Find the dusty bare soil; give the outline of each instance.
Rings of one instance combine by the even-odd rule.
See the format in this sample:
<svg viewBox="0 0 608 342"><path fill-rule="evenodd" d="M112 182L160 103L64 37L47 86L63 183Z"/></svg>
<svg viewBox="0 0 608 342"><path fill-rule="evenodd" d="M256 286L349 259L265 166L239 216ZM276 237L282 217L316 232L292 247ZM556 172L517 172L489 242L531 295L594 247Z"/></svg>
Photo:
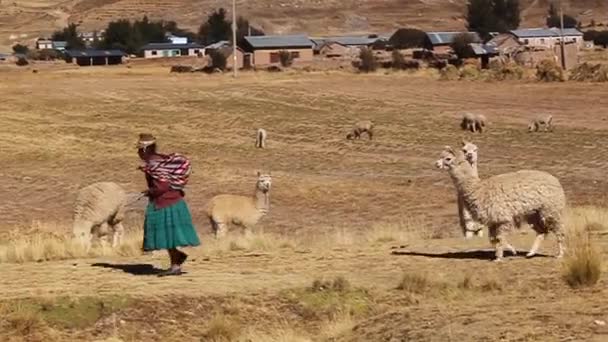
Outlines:
<svg viewBox="0 0 608 342"><path fill-rule="evenodd" d="M369 0L331 0L315 1L293 0L249 0L237 2L239 13L250 18L252 22L270 33L306 32L310 34L332 34L376 32L390 34L398 27L413 26L425 30L462 30L465 25L464 15L466 7L466 0L410 0L406 1L394 0L383 1ZM26 0L14 1L2 0L0 4L0 44L9 47L16 41L34 40L39 34L47 34L72 22L88 30L104 28L109 21L121 18L139 18L145 14L154 19L176 20L180 25L196 30L207 14L216 8L230 6L229 2L214 0L75 0L71 1L57 0ZM594 19L597 24L606 22L605 12L608 8L605 2L594 0L564 1L565 11L587 25ZM549 4L549 0L521 0L522 27L543 26Z"/></svg>
<svg viewBox="0 0 608 342"><path fill-rule="evenodd" d="M119 181L134 192L144 187L134 146L138 132L147 131L158 135L163 152L179 151L193 158L194 171L186 196L205 245L193 251L185 276L161 279L150 274L156 268L166 267L164 254L125 258L115 257L1 265L0 296L11 320L0 323L0 334L8 340L95 340L114 336L126 341L155 340L210 340L219 319L243 341L436 341L459 340L492 341L601 341L607 337L607 329L594 321L606 321L607 295L605 277L592 289L572 291L561 278L561 263L551 257L510 257L503 265L489 262L491 255L486 238L463 242L457 224L455 193L448 176L434 169L433 162L445 144L456 145L463 136L479 145L481 177L524 168L541 169L553 173L562 181L571 206L589 204L604 206L607 187L605 165L608 136L606 85L577 83L544 84L540 83L441 82L422 75L400 73L365 75L293 72L280 74L244 73L235 81L226 75L171 75L166 68L133 67L65 69L41 68L37 75L26 69L2 68L0 88L0 136L2 241L16 234L30 234L33 220L66 235L69 229L71 205L77 188L101 180ZM380 237L358 245L335 237L324 247L293 244L264 251L243 251L236 248L220 254L206 253L209 228L202 208L212 195L224 192L252 193L257 169L273 171L272 212L259 223L260 230L298 239L338 231L350 234L393 225L416 226L418 237L403 242ZM29 301L39 301L39 315L58 315L51 302L63 296L105 298L119 296L129 301L108 312L104 303L99 318L75 327L51 320L44 324L31 314ZM488 131L477 135L459 131L459 115L463 110L484 113L490 121ZM345 135L356 119L374 119L378 128L373 140L346 141ZM527 134L527 119L540 112L553 113L557 129L552 133ZM349 281L351 289L317 295L309 291L314 280L340 277ZM403 274L420 275L429 282L409 290L396 290ZM254 149L255 129L263 126L269 133L267 150ZM532 235L515 234L512 243L523 253L532 243ZM133 212L128 224L136 230L141 220L141 212ZM544 242L542 253L554 255L554 239ZM598 235L597 242L606 256L606 235Z"/></svg>

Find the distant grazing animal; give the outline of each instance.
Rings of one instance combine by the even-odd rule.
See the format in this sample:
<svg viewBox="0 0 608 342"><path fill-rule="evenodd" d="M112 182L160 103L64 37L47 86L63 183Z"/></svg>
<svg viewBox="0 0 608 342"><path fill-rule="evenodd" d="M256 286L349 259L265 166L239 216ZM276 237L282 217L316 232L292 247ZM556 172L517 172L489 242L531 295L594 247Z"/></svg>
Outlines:
<svg viewBox="0 0 608 342"><path fill-rule="evenodd" d="M496 257L495 261L501 261L503 257L503 248L509 246L505 236L507 232L520 227L522 222L528 222L538 235L526 257L534 256L537 252L541 242L550 231L557 236L558 250L557 258L561 258L564 253L563 217L566 204L566 196L558 179L548 173L534 170L523 170L502 174L481 180L474 176L473 169L461 151L455 152L447 146L436 163L436 167L448 171L457 190L463 196L464 204L475 220L489 227L489 238L495 249Z"/></svg>
<svg viewBox="0 0 608 342"><path fill-rule="evenodd" d="M460 124L462 130L468 130L474 133L478 131L481 133L486 126L487 121L485 116L482 114L465 113L461 121L461 126Z"/></svg>
<svg viewBox="0 0 608 342"><path fill-rule="evenodd" d="M112 235L112 248L123 242L122 241L124 230L122 223L128 202L128 198L127 194L121 186L113 182L97 182L82 188L78 191L74 206L73 217L73 234L89 252L93 238L101 238L107 235Z"/></svg>
<svg viewBox="0 0 608 342"><path fill-rule="evenodd" d="M353 139L360 139L362 133L367 133L370 140L372 140L373 136L373 132L374 124L372 121L368 120L361 120L363 121L358 121L353 127L350 133L347 134L346 138L350 140Z"/></svg>
<svg viewBox="0 0 608 342"><path fill-rule="evenodd" d="M257 131L256 136L256 141L255 146L258 148L265 148L266 144L267 133L265 129L261 128L260 127Z"/></svg>
<svg viewBox="0 0 608 342"><path fill-rule="evenodd" d="M528 126L528 132L538 132L541 128L542 127L545 132L549 131L553 132L553 126L552 122L553 118L552 115L546 115L542 116L539 116L532 120L530 122Z"/></svg>
<svg viewBox="0 0 608 342"><path fill-rule="evenodd" d="M207 215L209 219L216 238L219 238L225 235L229 224L233 224L241 226L247 235L251 233L251 228L256 225L259 220L269 212L270 206L271 173L262 174L258 172L254 196L249 196L226 194L217 195L210 200L207 209Z"/></svg>

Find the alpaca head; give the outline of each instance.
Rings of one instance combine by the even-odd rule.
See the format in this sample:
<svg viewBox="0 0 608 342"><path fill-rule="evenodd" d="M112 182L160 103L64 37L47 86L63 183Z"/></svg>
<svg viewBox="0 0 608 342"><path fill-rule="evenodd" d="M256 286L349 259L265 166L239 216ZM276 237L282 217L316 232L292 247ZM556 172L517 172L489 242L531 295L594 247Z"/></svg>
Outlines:
<svg viewBox="0 0 608 342"><path fill-rule="evenodd" d="M461 149L463 153L465 158L471 165L475 165L477 163L478 157L478 149L476 145L471 142L467 141L463 139L461 143L462 144L462 148Z"/></svg>
<svg viewBox="0 0 608 342"><path fill-rule="evenodd" d="M534 121L532 122L530 122L528 126L528 132L532 132L536 129L535 128L536 125Z"/></svg>
<svg viewBox="0 0 608 342"><path fill-rule="evenodd" d="M447 170L449 170L453 168L455 164L456 160L456 154L454 150L449 146L445 146L444 150L441 152L440 157L436 162L435 165L438 169Z"/></svg>
<svg viewBox="0 0 608 342"><path fill-rule="evenodd" d="M445 147L435 165L438 169L450 171L451 175L453 170L455 175L458 174L464 176L473 176L473 168L465 158L464 154L461 150L456 151L449 146L445 146Z"/></svg>
<svg viewBox="0 0 608 342"><path fill-rule="evenodd" d="M258 171L257 173L258 179L255 187L264 193L268 193L270 191L271 187L272 180L271 179L271 173L266 174L262 174Z"/></svg>

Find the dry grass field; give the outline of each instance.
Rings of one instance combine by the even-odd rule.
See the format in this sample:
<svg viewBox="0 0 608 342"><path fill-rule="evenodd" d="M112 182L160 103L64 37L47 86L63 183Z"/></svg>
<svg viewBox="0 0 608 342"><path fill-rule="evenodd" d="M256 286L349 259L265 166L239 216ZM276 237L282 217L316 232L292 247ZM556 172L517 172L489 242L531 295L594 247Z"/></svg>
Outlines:
<svg viewBox="0 0 608 342"><path fill-rule="evenodd" d="M578 232L591 229L591 244L577 253L592 261L603 260L608 255L606 152L608 133L606 85L571 82L548 84L532 82L447 82L421 74L395 73L365 75L291 71L278 74L243 72L236 81L227 75L169 74L168 69L151 66L92 68L39 68L36 74L27 69L0 68L0 138L1 178L0 269L0 341L425 341L604 341L608 336L606 264L598 266L605 271L595 286L573 289L567 282L577 277L567 270L584 268L575 260L560 261L550 257L557 251L553 236L543 243L540 258L526 259L522 256L532 243L533 233L527 227L510 238L521 253L498 264L489 262L493 253L486 238L464 241L458 227L454 189L448 176L433 167L443 145L457 145L462 137L469 137L480 147L480 173L482 177L525 168L545 170L559 177L569 201L568 229ZM192 158L194 170L186 195L204 246L192 250L185 276L170 278L153 277L154 269L167 266L164 254L140 255L142 207L138 204L128 217L129 235L126 244L116 251L98 249L88 256L64 240L69 231L71 206L77 189L94 181L117 181L131 191L144 190L145 182L139 171L135 145L138 133L146 131L158 135L161 150L183 152ZM245 240L236 229L226 241L213 241L203 207L213 195L226 192L252 194L257 170L272 171L271 213L261 221L253 237ZM489 120L489 131L476 135L459 131L459 114L466 110L485 114ZM373 140L346 141L345 136L356 119L373 119L378 127ZM527 119L540 112L552 113L557 129L552 133L527 134ZM267 150L254 149L255 130L262 126L269 132Z"/></svg>

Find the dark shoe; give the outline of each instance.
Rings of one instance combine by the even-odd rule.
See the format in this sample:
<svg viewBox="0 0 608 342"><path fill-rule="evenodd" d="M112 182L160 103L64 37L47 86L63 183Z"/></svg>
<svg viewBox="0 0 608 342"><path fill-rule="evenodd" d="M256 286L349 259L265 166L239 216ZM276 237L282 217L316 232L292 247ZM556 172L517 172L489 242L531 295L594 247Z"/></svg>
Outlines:
<svg viewBox="0 0 608 342"><path fill-rule="evenodd" d="M180 268L177 268L173 269L173 268L166 271L164 271L158 274L158 277L174 276L178 276L182 274L182 272Z"/></svg>
<svg viewBox="0 0 608 342"><path fill-rule="evenodd" d="M177 261L177 264L180 265L181 265L187 260L188 256L188 255L180 251L180 255Z"/></svg>

